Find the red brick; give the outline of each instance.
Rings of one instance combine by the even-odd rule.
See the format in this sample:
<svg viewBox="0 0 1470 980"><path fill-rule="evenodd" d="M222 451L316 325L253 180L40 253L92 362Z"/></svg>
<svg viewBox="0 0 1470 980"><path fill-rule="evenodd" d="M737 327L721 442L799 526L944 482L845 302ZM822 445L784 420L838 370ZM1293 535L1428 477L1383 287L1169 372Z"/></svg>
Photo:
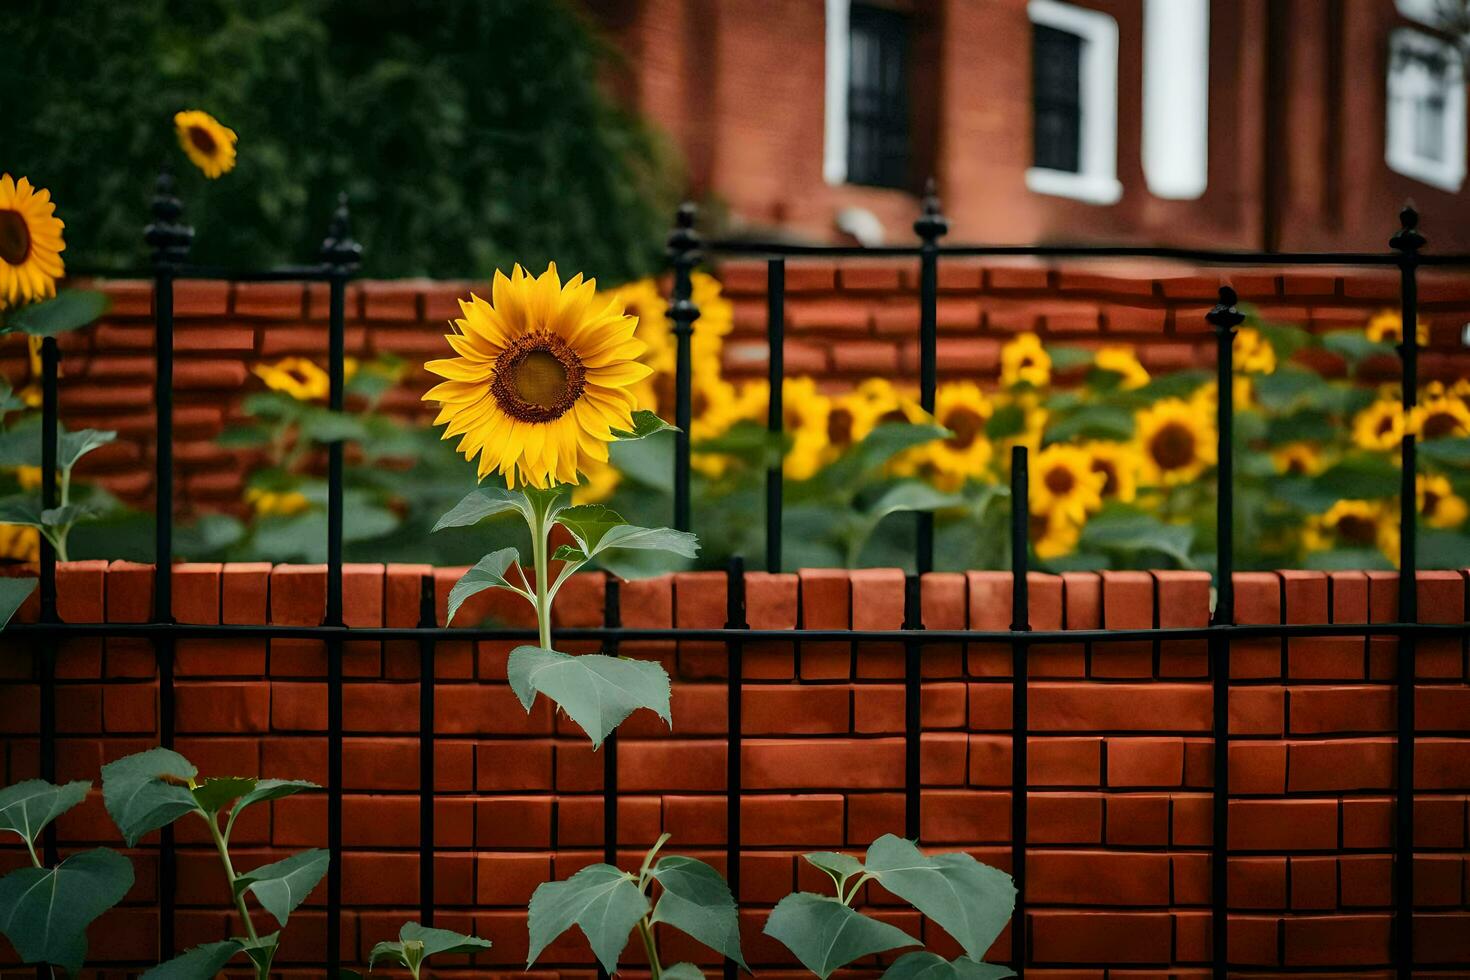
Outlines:
<svg viewBox="0 0 1470 980"><path fill-rule="evenodd" d="M1387 855L1344 855L1338 859L1341 904L1344 908L1363 907L1385 907L1392 904L1392 857Z"/></svg>
<svg viewBox="0 0 1470 980"><path fill-rule="evenodd" d="M1029 797L1027 812L1028 842L1035 844L1064 843L1101 843L1103 818L1103 801L1100 794L1032 792Z"/></svg>
<svg viewBox="0 0 1470 980"><path fill-rule="evenodd" d="M505 905L522 908L529 902L531 894L537 886L551 877L551 853L481 853L475 856L476 866L476 901L483 905Z"/></svg>
<svg viewBox="0 0 1470 980"><path fill-rule="evenodd" d="M1111 787L1175 787L1183 784L1183 740L1175 738L1147 738L1135 739L1109 738L1107 745L1107 784Z"/></svg>
<svg viewBox="0 0 1470 980"><path fill-rule="evenodd" d="M1171 877L1169 856L1165 854L1127 853L1100 851L1045 850L1029 852L1026 859L1027 901L1043 904L1157 906L1169 905Z"/></svg>
<svg viewBox="0 0 1470 980"><path fill-rule="evenodd" d="M173 565L171 574L172 610L176 622L194 624L215 624L220 622L221 580L224 566L218 563L181 563Z"/></svg>
<svg viewBox="0 0 1470 980"><path fill-rule="evenodd" d="M1171 958L1173 929L1171 917L1165 913L1134 913L1055 911L1037 911L1029 914L1033 955L1039 961L1061 963L1084 963L1105 962L1121 964L1166 962Z"/></svg>
<svg viewBox="0 0 1470 980"><path fill-rule="evenodd" d="M506 796L476 800L476 844L481 848L546 848L551 842L551 818L553 801L550 797Z"/></svg>
<svg viewBox="0 0 1470 980"><path fill-rule="evenodd" d="M851 623L851 591L849 573L839 570L802 570L799 574L801 593L801 627L808 629L848 629ZM836 642L803 642L800 650L802 679L845 679L851 676L851 644Z"/></svg>
<svg viewBox="0 0 1470 980"><path fill-rule="evenodd" d="M1211 696L1209 688L1202 685L1166 684L1033 682L1030 686L1030 724L1034 731L1097 730L1124 731L1206 731L1210 728Z"/></svg>
<svg viewBox="0 0 1470 980"><path fill-rule="evenodd" d="M260 682L180 682L176 686L176 722L178 732L265 732L269 728L270 687Z"/></svg>
<svg viewBox="0 0 1470 980"><path fill-rule="evenodd" d="M1229 745L1229 779L1231 792L1240 795L1279 795L1286 790L1287 748L1283 743L1252 741L1236 741Z"/></svg>
<svg viewBox="0 0 1470 980"><path fill-rule="evenodd" d="M1338 845L1338 804L1331 800L1231 800L1229 806L1228 831L1230 848L1253 850L1330 850Z"/></svg>
<svg viewBox="0 0 1470 980"><path fill-rule="evenodd" d="M627 791L672 790L718 790L724 788L726 772L726 746L723 742L665 739L653 741L631 741L620 743L618 760L619 788ZM760 742L746 741L742 760L749 768L753 749ZM747 787L758 788L764 785L758 782L746 782Z"/></svg>
<svg viewBox="0 0 1470 980"><path fill-rule="evenodd" d="M1391 731L1395 726L1395 710L1394 691L1384 686L1349 686L1339 687L1303 686L1292 690L1290 697L1290 724L1292 733L1314 734Z"/></svg>
<svg viewBox="0 0 1470 980"><path fill-rule="evenodd" d="M1283 909L1287 907L1287 860L1283 857L1238 857L1229 859L1227 881L1229 906L1233 909Z"/></svg>
<svg viewBox="0 0 1470 980"><path fill-rule="evenodd" d="M897 739L839 740L820 739L746 739L742 749L742 782L746 789L865 789L894 788L903 786L903 742ZM720 780L717 787L723 785L723 754L721 750ZM661 785L668 782L669 774L663 773Z"/></svg>
<svg viewBox="0 0 1470 980"><path fill-rule="evenodd" d="M1229 705L1229 729L1231 735L1282 735L1286 706L1286 697L1284 689L1279 687L1253 687L1237 687L1230 692ZM1293 691L1293 697L1299 696L1300 691Z"/></svg>
<svg viewBox="0 0 1470 980"><path fill-rule="evenodd" d="M1280 579L1275 573L1263 572L1235 573L1235 622L1245 624L1280 624L1282 620ZM1257 639L1231 641L1231 678L1264 678L1282 676L1282 644L1279 638L1261 638Z"/></svg>
<svg viewBox="0 0 1470 980"><path fill-rule="evenodd" d="M1388 915L1338 915L1322 917L1289 917L1284 922L1285 965L1292 966L1384 965L1388 963L1390 920Z"/></svg>
<svg viewBox="0 0 1470 980"><path fill-rule="evenodd" d="M921 839L935 844L964 843L979 841L1001 842L1010 839L1010 794L966 790L932 789L921 793Z"/></svg>
<svg viewBox="0 0 1470 980"><path fill-rule="evenodd" d="M796 628L798 620L798 577L794 574L776 574L760 572L746 572L746 621L751 628L792 630ZM795 676L795 649L791 643L748 643L744 651L744 676L748 679L786 680Z"/></svg>
<svg viewBox="0 0 1470 980"><path fill-rule="evenodd" d="M1414 758L1414 788L1421 791L1432 790L1461 790L1470 785L1470 741L1461 739L1419 738L1416 743Z"/></svg>
<svg viewBox="0 0 1470 980"><path fill-rule="evenodd" d="M1040 786L1095 786L1099 783L1102 738L1029 738L1027 758L1028 784Z"/></svg>
<svg viewBox="0 0 1470 980"><path fill-rule="evenodd" d="M106 576L108 565L107 561L77 561L56 564L57 612L60 619L65 622L92 623L105 621L104 601Z"/></svg>
<svg viewBox="0 0 1470 980"><path fill-rule="evenodd" d="M801 734L838 734L848 732L850 719L849 694L845 688L834 686L749 685L744 689L742 704L742 732L748 735Z"/></svg>
<svg viewBox="0 0 1470 980"><path fill-rule="evenodd" d="M1393 782L1394 746L1390 739L1338 739L1329 741L1295 742L1290 744L1288 791L1297 792L1315 792L1348 790L1389 789Z"/></svg>
<svg viewBox="0 0 1470 980"><path fill-rule="evenodd" d="M1169 797L1161 794L1108 794L1106 798L1106 843L1115 846L1163 846L1169 844L1171 801Z"/></svg>
<svg viewBox="0 0 1470 980"><path fill-rule="evenodd" d="M742 842L748 846L776 845L788 847L840 846L844 841L844 797L834 794L790 795L745 795L740 799Z"/></svg>

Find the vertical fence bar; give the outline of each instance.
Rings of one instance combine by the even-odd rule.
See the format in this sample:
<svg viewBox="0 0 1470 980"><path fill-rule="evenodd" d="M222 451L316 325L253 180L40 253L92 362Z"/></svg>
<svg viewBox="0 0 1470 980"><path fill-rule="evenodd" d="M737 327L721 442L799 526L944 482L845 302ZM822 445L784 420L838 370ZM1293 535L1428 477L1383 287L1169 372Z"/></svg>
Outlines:
<svg viewBox="0 0 1470 980"><path fill-rule="evenodd" d="M193 237L193 229L182 223L183 204L173 192L174 181L166 168L158 175L151 207L152 222L144 229L144 239L151 249L154 272L155 356L155 561L153 619L159 624L172 623L173 483L173 395L174 283L178 270L186 260ZM176 882L176 858L172 825L161 830L159 857L159 943L161 958L171 958L175 949L174 913ZM159 681L159 741L164 748L173 746L175 725L174 640L166 634L154 641Z"/></svg>
<svg viewBox="0 0 1470 980"><path fill-rule="evenodd" d="M690 496L690 427L692 419L692 342L693 326L700 313L692 298L692 270L699 260L699 239L693 227L697 212L694 203L686 202L677 210L675 226L668 238L668 254L673 268L673 287L668 313L676 341L675 418L674 503L674 524L676 529L686 531L691 529Z"/></svg>
<svg viewBox="0 0 1470 980"><path fill-rule="evenodd" d="M435 893L435 794L436 784L435 761L435 643L431 638L425 637L419 640L420 673L419 710L420 768L420 922L428 927L433 925ZM420 581L419 627L432 628L437 625L433 576L425 574Z"/></svg>
<svg viewBox="0 0 1470 980"><path fill-rule="evenodd" d="M740 890L740 871L739 864L741 840L740 804L742 795L743 659L743 642L733 638L728 644L727 667L727 803L726 880L738 905ZM735 556L730 560L727 575L727 629L745 629L747 625L745 614L745 566L743 557ZM735 980L739 971L735 962L727 957L723 965L725 980Z"/></svg>
<svg viewBox="0 0 1470 980"><path fill-rule="evenodd" d="M1011 811L1012 873L1017 893L1012 928L1013 963L1017 975L1023 975L1027 957L1025 884L1026 870L1028 755L1028 654L1029 647L1019 636L1012 643L1012 705L1013 721L1012 744L1012 806ZM1016 444L1011 451L1011 563L1013 575L1011 630L1017 633L1029 632L1029 464L1027 447Z"/></svg>
<svg viewBox="0 0 1470 980"><path fill-rule="evenodd" d="M920 325L919 342L920 364L920 403L924 411L932 415L935 409L937 382L937 281L938 239L948 231L948 224L941 212L934 179L930 177L926 184L921 214L914 224L914 229L920 238ZM916 572L921 575L933 570L933 512L921 511L916 514Z"/></svg>
<svg viewBox="0 0 1470 980"><path fill-rule="evenodd" d="M1217 345L1217 443L1216 570L1217 598L1213 621L1217 625L1233 623L1233 463L1234 381L1233 346L1236 330L1245 317L1236 310L1237 295L1227 286L1219 288L1219 303L1206 314L1206 319L1214 328ZM1212 736L1213 758L1211 879L1212 899L1212 973L1219 980L1224 979L1228 966L1228 885L1229 713L1229 643L1213 634L1208 643L1212 688Z"/></svg>
<svg viewBox="0 0 1470 980"><path fill-rule="evenodd" d="M57 341L54 337L45 337L41 343L42 387L41 497L43 510L58 506L57 460L59 425L59 406L58 389L59 357ZM39 646L38 660L39 734L39 777L48 782L56 781L56 711L55 660L59 644L49 635ZM59 621L56 606L56 552L45 535L39 535L40 578L39 582L40 622L53 624ZM43 854L47 867L54 867L58 859L56 826L53 821L43 832ZM38 975L46 968L38 965Z"/></svg>
<svg viewBox="0 0 1470 980"><path fill-rule="evenodd" d="M617 732L613 731L605 740L602 747L603 757L603 808L604 862L610 864L617 865L618 827L618 749ZM604 624L611 629L621 626L620 581L609 574L605 582L604 605ZM618 656L618 642L611 638L604 642L604 653L609 656Z"/></svg>
<svg viewBox="0 0 1470 980"><path fill-rule="evenodd" d="M915 636L905 639L905 836L916 841L921 837L922 739L921 683L922 644ZM904 630L916 631L922 629L922 607L921 578L917 575L907 575L905 581Z"/></svg>
<svg viewBox="0 0 1470 980"><path fill-rule="evenodd" d="M784 432L784 330L785 258L773 258L768 261L767 305L768 363L768 431L775 445L783 446ZM780 573L782 565L783 485L782 457L777 455L773 465L768 467L766 475L766 568L769 573Z"/></svg>
<svg viewBox="0 0 1470 980"><path fill-rule="evenodd" d="M1389 243L1397 251L1400 274L1402 338L1399 348L1402 365L1401 408L1406 426L1401 445L1399 620L1403 622L1417 622L1417 465L1415 436L1410 425L1417 400L1418 312L1417 280L1418 252L1427 242L1417 228L1419 215L1411 205L1400 212L1401 227ZM1414 905L1413 831L1414 789L1416 644L1414 636L1405 633L1399 640L1396 673L1397 736L1396 749L1393 961L1398 978L1408 980L1413 968L1412 916Z"/></svg>

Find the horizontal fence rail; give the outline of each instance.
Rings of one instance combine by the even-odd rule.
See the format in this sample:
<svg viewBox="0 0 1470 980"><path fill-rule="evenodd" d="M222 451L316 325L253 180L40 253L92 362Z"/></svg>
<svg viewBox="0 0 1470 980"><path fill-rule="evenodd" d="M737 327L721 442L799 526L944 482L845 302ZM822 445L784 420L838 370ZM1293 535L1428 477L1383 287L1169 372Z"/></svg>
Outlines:
<svg viewBox="0 0 1470 980"><path fill-rule="evenodd" d="M1011 930L1012 966L1021 974L1028 966L1026 867L1028 692L1029 654L1039 645L1058 642L1203 640L1207 642L1213 714L1212 962L1213 975L1224 978L1228 962L1226 873L1228 853L1230 641L1251 638L1394 636L1398 643L1392 954L1398 977L1412 973L1414 658L1416 640L1467 636L1466 624L1418 623L1416 601L1415 441L1410 433L1402 443L1399 622L1361 624L1237 624L1233 619L1233 336L1241 320L1234 291L1225 286L1206 319L1215 332L1218 353L1217 598L1211 623L1202 627L1074 630L1031 629L1028 452L1017 445L1012 458L1010 629L923 629L923 573L933 570L933 516L917 514L914 565L918 573L906 581L903 629L753 629L746 620L743 560L730 565L724 628L623 627L618 582L608 580L602 627L557 628L557 639L600 643L611 654L625 641L714 641L726 644L726 862L732 892L739 894L743 654L746 643L799 640L900 644L904 651L904 832L920 839L923 660L926 647L940 643L1008 643L1012 653L1011 867L1019 892ZM154 643L159 682L158 733L164 746L174 742L174 651L177 640L222 638L322 640L327 645L328 874L324 960L332 977L341 965L342 869L343 644L350 640L416 642L419 660L419 912L426 925L434 916L435 654L438 641L535 639L533 629L438 626L432 578L423 579L417 626L346 627L343 606L343 444L328 446L328 521L325 616L313 625L199 625L176 623L171 605L174 516L172 456L174 287L181 280L226 276L241 281L308 281L328 284L329 406L344 410L346 287L361 261L345 197L338 202L317 263L269 270L220 270L187 263L193 235L166 173L158 181L145 241L151 249L156 330L156 535L152 623L62 623L57 614L56 555L42 538L39 621L8 627L38 650L40 773L55 780L57 730L54 655L59 643L83 637L141 638ZM937 385L938 269L944 260L961 257L1145 258L1240 266L1329 265L1397 268L1400 272L1404 412L1415 407L1417 371L1417 274L1423 266L1470 266L1470 256L1423 256L1416 212L1406 207L1387 252L1278 253L1118 246L953 246L940 243L948 228L931 183L915 226L918 244L877 248L729 241L701 242L693 205L681 206L667 244L673 284L669 315L677 347L673 524L697 532L690 497L691 348L700 313L693 301L692 271L708 256L759 256L767 261L769 432L779 440L783 431L785 287L788 262L811 258L907 257L918 263L920 403L932 413ZM57 491L58 357L55 339L43 342L42 498L54 507ZM166 831L160 844L159 947L165 958L175 954L176 844ZM618 859L618 739L613 734L603 747L603 857ZM777 463L766 472L765 570L782 572L782 473ZM44 841L53 861L56 847L54 823Z"/></svg>

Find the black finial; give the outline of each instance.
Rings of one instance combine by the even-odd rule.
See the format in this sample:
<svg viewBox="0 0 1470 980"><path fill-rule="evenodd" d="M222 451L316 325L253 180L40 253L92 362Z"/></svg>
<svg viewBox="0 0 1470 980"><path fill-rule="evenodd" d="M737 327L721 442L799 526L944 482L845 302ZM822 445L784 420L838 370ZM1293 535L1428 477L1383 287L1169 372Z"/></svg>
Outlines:
<svg viewBox="0 0 1470 980"><path fill-rule="evenodd" d="M182 222L183 204L174 192L174 179L169 167L165 164L160 170L155 183L155 193L150 205L152 220L144 229L144 239L152 251L152 259L155 265L170 265L182 263L186 258L194 236L194 229Z"/></svg>
<svg viewBox="0 0 1470 980"><path fill-rule="evenodd" d="M666 241L668 254L671 260L677 262L683 261L692 265L696 260L696 255L701 244L700 238L694 228L697 215L697 207L693 202L685 201L677 208L674 226Z"/></svg>
<svg viewBox="0 0 1470 980"><path fill-rule="evenodd" d="M931 244L948 232L948 222L942 214L935 179L931 176L926 181L922 203L921 215L914 223L914 230L925 243Z"/></svg>
<svg viewBox="0 0 1470 980"><path fill-rule="evenodd" d="M1245 316L1236 309L1238 298L1233 288L1227 285L1222 285L1218 291L1219 302L1206 315L1205 319L1219 331L1232 331L1244 321Z"/></svg>
<svg viewBox="0 0 1470 980"><path fill-rule="evenodd" d="M1418 231L1419 215L1411 200L1405 204L1399 215L1401 223L1401 229L1391 237L1389 244L1392 249L1407 253L1415 253L1427 243L1427 239Z"/></svg>
<svg viewBox="0 0 1470 980"><path fill-rule="evenodd" d="M320 248L320 256L326 264L346 270L354 269L360 264L362 253L362 246L351 237L351 224L347 193L343 192L338 195L338 203L329 225L328 235L323 241Z"/></svg>

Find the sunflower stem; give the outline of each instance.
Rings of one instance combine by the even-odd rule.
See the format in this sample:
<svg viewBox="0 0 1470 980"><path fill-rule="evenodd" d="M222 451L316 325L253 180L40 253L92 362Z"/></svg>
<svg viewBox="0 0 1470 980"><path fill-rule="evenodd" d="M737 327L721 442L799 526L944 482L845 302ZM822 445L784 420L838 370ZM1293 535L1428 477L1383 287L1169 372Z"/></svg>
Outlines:
<svg viewBox="0 0 1470 980"><path fill-rule="evenodd" d="M538 624L539 646L543 649L551 650L550 611L552 598L548 586L548 545L551 522L547 520L548 511L533 498L531 502L531 511L534 516L530 524L532 538L533 560L536 581L535 602Z"/></svg>

